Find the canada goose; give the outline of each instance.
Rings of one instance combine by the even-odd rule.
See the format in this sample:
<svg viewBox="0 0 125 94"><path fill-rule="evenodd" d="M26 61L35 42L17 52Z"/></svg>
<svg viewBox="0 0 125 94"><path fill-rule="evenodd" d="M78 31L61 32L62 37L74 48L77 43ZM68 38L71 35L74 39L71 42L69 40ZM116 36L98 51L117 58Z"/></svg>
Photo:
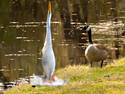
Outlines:
<svg viewBox="0 0 125 94"><path fill-rule="evenodd" d="M46 25L47 23L46 32L46 36L44 44L42 51L42 55L43 53L42 58L42 64L44 72L45 78L47 80L51 82L55 80L54 79L55 75L54 76L55 68L55 58L52 46L51 30L51 14L52 16L51 11L51 3L49 0L48 9L48 13L47 20Z"/></svg>
<svg viewBox="0 0 125 94"><path fill-rule="evenodd" d="M91 29L89 26L84 26L82 30L85 32L85 30L88 34L89 43L90 43L86 49L85 52L85 56L90 63L92 68L92 62L96 62L101 61L101 67L100 65L101 69L103 65L103 61L107 58L108 53L108 49L102 45L100 44L93 44L92 37L92 36L91 32L92 34Z"/></svg>

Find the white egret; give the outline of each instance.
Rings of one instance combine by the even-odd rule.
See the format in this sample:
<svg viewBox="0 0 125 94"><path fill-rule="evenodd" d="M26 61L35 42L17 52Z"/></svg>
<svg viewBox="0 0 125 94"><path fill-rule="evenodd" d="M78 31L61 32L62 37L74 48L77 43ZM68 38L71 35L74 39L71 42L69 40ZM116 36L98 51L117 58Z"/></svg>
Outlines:
<svg viewBox="0 0 125 94"><path fill-rule="evenodd" d="M100 44L93 44L92 39L91 28L88 26L84 26L83 29L84 32L85 30L88 34L89 43L90 43L86 49L85 51L85 55L88 61L90 62L92 68L92 62L96 62L101 61L101 69L103 65L103 61L107 58L108 54L108 49L102 45Z"/></svg>
<svg viewBox="0 0 125 94"><path fill-rule="evenodd" d="M54 78L55 74L54 76L55 68L55 58L52 45L51 30L51 15L52 17L51 8L51 3L49 0L48 9L48 13L46 25L47 25L46 30L46 36L44 44L42 51L42 64L44 72L45 78L47 80L52 82L53 80L54 82Z"/></svg>

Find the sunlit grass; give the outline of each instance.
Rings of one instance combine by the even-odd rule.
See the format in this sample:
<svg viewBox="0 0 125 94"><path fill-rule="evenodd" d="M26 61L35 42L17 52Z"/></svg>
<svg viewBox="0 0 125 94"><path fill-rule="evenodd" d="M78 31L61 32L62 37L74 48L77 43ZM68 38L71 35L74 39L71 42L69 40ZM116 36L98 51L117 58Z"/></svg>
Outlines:
<svg viewBox="0 0 125 94"><path fill-rule="evenodd" d="M79 66L69 66L63 69L58 69L56 73L57 77L61 78L65 78L69 79L69 81L65 86L51 87L41 87L39 86L34 88L30 85L25 85L17 86L11 89L7 90L8 91L4 93L7 94L125 94L125 58L117 60L115 62L105 67L101 68L91 68L87 66L77 65Z"/></svg>

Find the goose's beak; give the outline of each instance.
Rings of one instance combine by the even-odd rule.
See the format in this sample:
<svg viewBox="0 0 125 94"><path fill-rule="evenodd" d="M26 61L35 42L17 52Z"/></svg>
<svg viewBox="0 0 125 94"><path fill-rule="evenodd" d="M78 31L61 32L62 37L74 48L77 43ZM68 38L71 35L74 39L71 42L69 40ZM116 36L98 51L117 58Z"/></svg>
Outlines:
<svg viewBox="0 0 125 94"><path fill-rule="evenodd" d="M48 12L51 13L51 2L49 0L48 7Z"/></svg>

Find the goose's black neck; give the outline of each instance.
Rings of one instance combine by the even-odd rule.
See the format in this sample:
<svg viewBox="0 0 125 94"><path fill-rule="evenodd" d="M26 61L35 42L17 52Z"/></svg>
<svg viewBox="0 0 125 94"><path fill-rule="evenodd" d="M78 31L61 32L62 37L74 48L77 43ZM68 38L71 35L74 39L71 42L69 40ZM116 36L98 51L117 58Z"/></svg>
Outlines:
<svg viewBox="0 0 125 94"><path fill-rule="evenodd" d="M88 37L90 45L91 44L93 44L92 39L92 35L91 28L88 32Z"/></svg>

